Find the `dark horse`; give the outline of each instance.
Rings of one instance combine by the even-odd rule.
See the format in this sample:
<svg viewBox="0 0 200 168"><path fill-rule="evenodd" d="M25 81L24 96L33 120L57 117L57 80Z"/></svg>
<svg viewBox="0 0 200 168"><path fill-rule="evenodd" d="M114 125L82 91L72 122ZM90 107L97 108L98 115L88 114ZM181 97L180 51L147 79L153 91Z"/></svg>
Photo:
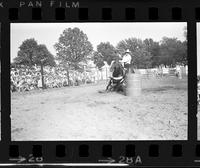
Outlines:
<svg viewBox="0 0 200 168"><path fill-rule="evenodd" d="M123 67L119 61L115 61L112 65L111 67L111 71L113 71L113 73L112 78L111 76L108 84L106 88L106 91L122 91L126 96L126 75L125 71Z"/></svg>

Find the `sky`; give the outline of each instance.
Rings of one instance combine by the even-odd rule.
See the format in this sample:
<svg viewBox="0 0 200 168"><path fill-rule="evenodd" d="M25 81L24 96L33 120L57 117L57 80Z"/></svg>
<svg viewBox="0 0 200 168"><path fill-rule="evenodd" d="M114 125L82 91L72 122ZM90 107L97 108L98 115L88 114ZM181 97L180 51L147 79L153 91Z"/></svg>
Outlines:
<svg viewBox="0 0 200 168"><path fill-rule="evenodd" d="M197 23L197 75L200 75L200 23Z"/></svg>
<svg viewBox="0 0 200 168"><path fill-rule="evenodd" d="M154 23L150 22L146 23L145 22L141 23L136 22L132 23L119 22L117 23L11 23L11 46L10 50L11 56L11 63L17 55L18 50L19 52L19 47L25 39L33 38L40 44L45 44L50 52L54 55L56 55L56 50L54 49L54 45L58 40L63 31L68 28L72 28L77 27L83 31L88 36L88 40L92 43L94 50L96 50L96 46L102 42L109 42L113 45L116 46L119 41L132 37L139 38L143 40L147 38L151 38L155 41L160 41L164 36L172 38L173 37L177 38L182 41L185 40L183 33L183 27L187 26L186 22L178 22L174 23L170 22L158 22Z"/></svg>

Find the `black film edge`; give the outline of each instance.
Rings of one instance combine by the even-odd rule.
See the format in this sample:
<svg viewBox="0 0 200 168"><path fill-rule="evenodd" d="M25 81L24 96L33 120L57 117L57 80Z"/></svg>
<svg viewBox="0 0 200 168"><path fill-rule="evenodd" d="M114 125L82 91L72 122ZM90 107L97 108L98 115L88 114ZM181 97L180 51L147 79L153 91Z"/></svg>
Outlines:
<svg viewBox="0 0 200 168"><path fill-rule="evenodd" d="M144 0L126 1L55 1L19 1L15 0L4 1L0 1L1 43L0 53L1 61L1 130L0 153L0 166L11 166L12 164L25 166L41 165L48 166L57 164L57 166L81 166L80 164L87 166L107 166L113 164L113 166L158 166L179 166L183 167L192 166L199 166L200 162L200 144L198 141L198 119L196 115L198 111L197 96L197 61L198 51L197 41L199 37L197 35L198 29L197 25L200 19L200 2L193 0L183 2L180 0L174 1L161 1L157 0L149 1ZM30 91L31 95L38 95L34 98L29 98L29 91L21 92L11 92L11 68L17 67L11 67L12 61L12 56L14 48L13 37L17 37L17 51L19 47L24 39L20 40L23 35L23 25L17 29L13 28L21 23L28 24L32 23L31 27L37 24L61 23L63 24L70 23L72 28L74 23L85 23L85 25L95 23L110 24L108 23L122 24L115 27L121 34L119 27L124 24L140 24L144 22L147 24L160 23L180 23L185 22L187 29L187 60L188 70L187 83L187 111L181 111L187 113L186 121L184 124L188 127L185 131L187 135L182 139L170 139L154 140L146 138L142 140L135 138L123 140L115 139L110 130L106 134L110 139L101 140L95 139L69 140L60 138L53 140L48 140L48 136L45 140L37 140L44 134L39 131L34 133L37 123L42 125L37 117L33 122L31 119L34 115L27 115L27 113L32 112L26 104L25 100L38 101L40 100L39 94L52 94L59 97L51 102L48 97L44 97L49 103L45 108L61 99L58 95L62 93L68 98L60 100L69 103L73 103L77 110L71 109L72 116L82 108L86 107L76 100L83 95L72 97L64 92L63 87L51 88L43 90ZM121 117L127 114L129 109L119 106L125 103L131 104L122 97L119 98L121 103L110 106L108 102L113 102L113 99L121 95L117 93L111 98L109 96L116 93L106 93L107 103L102 97L95 99L88 97L87 107L92 108L86 110L88 116L91 109L97 112L96 107L99 106L102 110L107 106L109 106L103 120L97 120L97 118L92 118L99 127L101 122L115 120L115 115ZM179 86L170 82L170 86L160 87L151 89L145 88L142 92L153 95L158 89L161 94L170 91ZM86 127L90 130L82 133L87 134L93 131L100 134L102 130L95 127L93 123L90 117L90 125L82 125L72 132L73 138L82 134L76 130ZM99 83L104 87L99 78L97 83L82 84L64 87L66 89L92 86L96 87ZM134 59L134 54L142 53L143 50L148 51L143 48L141 41L141 46L132 50L127 47L123 49L129 49ZM155 124L147 121L149 113L154 112L149 106L149 112L138 118L138 123L142 122L141 118L148 123ZM51 124L51 120L55 127L60 124L62 118L61 116L55 126L52 120L60 114L56 113L54 117L49 118L49 130L52 129ZM168 77L157 78L153 78L153 83L157 81L166 84ZM169 129L175 129L176 121L171 117ZM65 106L63 102L56 110L64 108L69 110L71 106ZM68 116L63 123L69 123L76 120ZM174 74L172 82L186 79L183 77L176 78ZM22 123L31 123L33 127L23 127ZM138 131L142 135L142 130L132 129L133 134ZM117 50L122 58L125 51ZM166 106L162 106L158 115L163 112ZM34 38L38 37L36 32L30 33ZM38 44L47 42L48 40L41 41L36 39ZM180 107L176 104L174 115ZM80 119L79 122L73 122L75 128L80 123ZM57 36L55 43L56 43L64 29ZM147 124L143 131L147 134L146 128L151 127ZM43 99L40 103L41 107L46 103ZM23 140L21 132L23 132L27 137ZM125 128L121 133L122 138L126 131ZM50 33L47 37L51 40L51 36L55 35ZM40 118L49 116L42 113ZM99 34L95 34L95 38L101 38ZM26 116L26 119L20 120L21 116ZM52 30L48 27L44 33ZM120 122L116 119L115 127ZM54 130L51 135L59 133ZM175 106L172 102L168 102L171 106ZM114 30L109 32L112 37ZM129 31L127 26L123 31ZM61 91L54 94L56 89ZM14 104L19 98L18 105ZM61 136L66 132L60 131ZM136 69L144 69L144 67L138 68L140 64ZM97 90L93 95L99 94ZM160 123L166 118L162 117ZM29 136L34 138L27 140ZM114 114L111 118L112 109ZM45 113L52 109L50 107ZM75 72L70 69L70 73ZM140 78L135 78L137 82ZM179 92L183 88L178 88ZM70 89L69 93L74 93ZM108 116L112 120L107 120ZM138 107L134 106L131 110ZM176 135L179 136L178 130ZM108 33L108 41L110 41ZM37 108L37 104L33 107ZM146 69L153 69L153 67Z"/></svg>

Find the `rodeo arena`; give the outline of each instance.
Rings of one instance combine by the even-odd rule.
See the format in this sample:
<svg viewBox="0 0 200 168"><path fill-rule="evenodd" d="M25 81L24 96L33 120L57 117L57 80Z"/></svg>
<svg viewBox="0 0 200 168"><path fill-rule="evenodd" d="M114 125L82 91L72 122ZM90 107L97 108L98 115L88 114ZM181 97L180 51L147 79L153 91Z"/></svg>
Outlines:
<svg viewBox="0 0 200 168"><path fill-rule="evenodd" d="M25 66L11 67L11 85L12 111L17 111L15 118L20 118L23 112L23 117L18 121L13 121L12 132L14 139L21 140L45 140L49 139L56 140L82 140L80 139L109 140L121 139L128 140L148 140L183 139L187 139L187 83L188 67L180 64L172 68L161 65L159 67L150 69L134 69L134 73L130 72L128 76L129 86L126 91L128 93L126 96L120 92L113 90L108 91L106 87L109 83L112 75L111 67L107 64L99 70L91 61L86 65L84 65L84 71L80 72L71 70L69 73L69 82L67 76L67 71L60 67L44 67L44 81L46 89L42 90L42 79L40 67L34 66L30 68ZM28 122L35 123L41 123L33 127ZM15 122L18 122L18 128L15 127ZM32 134L28 133L31 129Z"/></svg>

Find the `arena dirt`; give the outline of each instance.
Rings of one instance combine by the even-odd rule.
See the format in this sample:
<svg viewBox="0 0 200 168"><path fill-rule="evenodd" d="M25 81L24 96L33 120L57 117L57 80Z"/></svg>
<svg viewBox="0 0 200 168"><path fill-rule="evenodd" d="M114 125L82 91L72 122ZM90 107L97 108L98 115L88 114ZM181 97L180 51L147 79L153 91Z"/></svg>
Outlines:
<svg viewBox="0 0 200 168"><path fill-rule="evenodd" d="M187 138L188 113L187 104L187 79L178 79L174 77L164 77L159 79L155 78L150 79L146 78L142 80L142 92L141 96L135 97L130 97L117 93L100 93L97 91L105 89L106 83L102 83L85 85L74 87L68 87L56 89L50 89L42 91L34 91L22 93L11 93L11 132L12 140L99 140L186 140Z"/></svg>

